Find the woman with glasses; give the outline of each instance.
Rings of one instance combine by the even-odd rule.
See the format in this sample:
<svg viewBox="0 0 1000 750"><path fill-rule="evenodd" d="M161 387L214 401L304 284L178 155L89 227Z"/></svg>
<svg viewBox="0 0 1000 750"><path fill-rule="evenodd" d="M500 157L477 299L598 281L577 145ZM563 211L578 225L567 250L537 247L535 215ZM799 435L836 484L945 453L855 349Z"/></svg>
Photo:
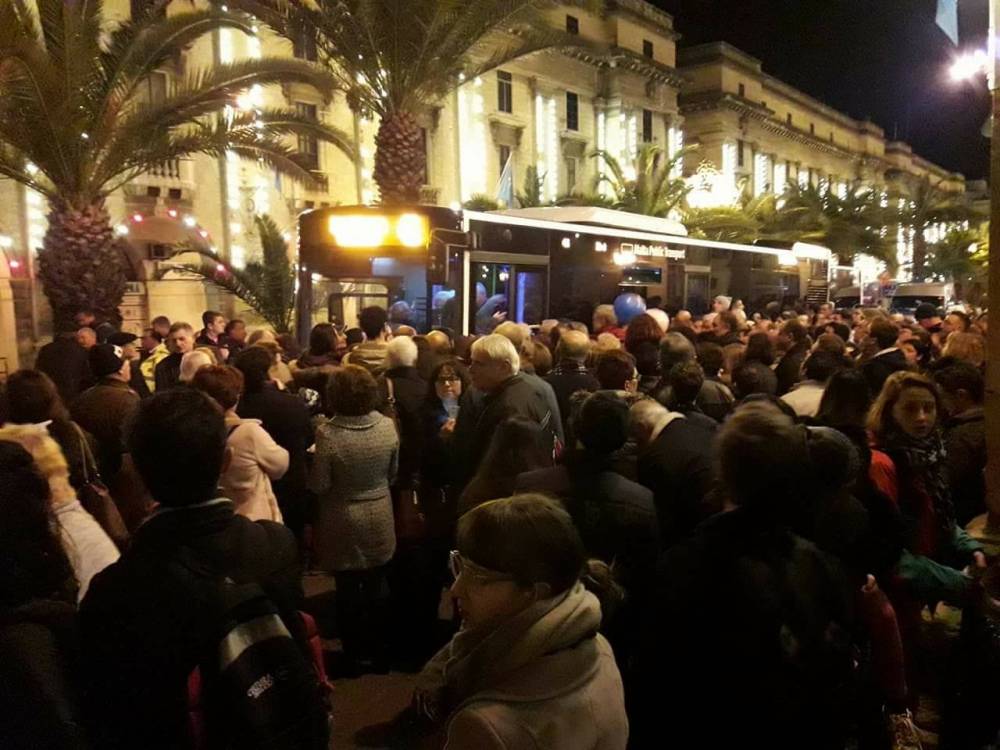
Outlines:
<svg viewBox="0 0 1000 750"><path fill-rule="evenodd" d="M444 734L443 747L476 749L545 747L554 750L612 750L626 747L628 732L621 678L610 646L598 632L602 618L601 602L587 587L605 591L606 566L590 568L573 521L558 502L541 495L525 495L486 502L459 519L456 550L451 553L452 592L461 613L462 629L421 671L413 708Z"/></svg>

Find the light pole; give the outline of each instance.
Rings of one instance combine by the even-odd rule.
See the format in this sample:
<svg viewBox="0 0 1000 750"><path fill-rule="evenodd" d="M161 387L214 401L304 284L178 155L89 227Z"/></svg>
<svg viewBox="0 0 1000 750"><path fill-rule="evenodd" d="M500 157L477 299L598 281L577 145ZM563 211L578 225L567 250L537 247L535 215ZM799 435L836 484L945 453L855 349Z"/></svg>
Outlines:
<svg viewBox="0 0 1000 750"><path fill-rule="evenodd" d="M991 309L993 300L1000 303L1000 82L996 35L1000 19L1000 0L990 0L989 50L980 50L960 56L953 63L949 71L953 81L967 81L986 74L991 95L990 204L988 283L988 297ZM1000 545L1000 365L1000 312L988 327L986 339L987 361L985 405L985 418L987 445L986 490L987 514L973 521L972 530L975 536L988 540L995 545Z"/></svg>

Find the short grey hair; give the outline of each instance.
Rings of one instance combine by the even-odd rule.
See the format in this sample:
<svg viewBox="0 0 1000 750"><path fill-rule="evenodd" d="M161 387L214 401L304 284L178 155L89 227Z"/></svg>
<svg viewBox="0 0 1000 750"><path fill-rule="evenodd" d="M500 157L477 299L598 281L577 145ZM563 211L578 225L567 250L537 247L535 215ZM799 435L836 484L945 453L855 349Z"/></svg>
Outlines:
<svg viewBox="0 0 1000 750"><path fill-rule="evenodd" d="M495 328L494 333L503 336L511 341L517 351L523 352L525 342L531 338L531 333L530 328L512 321L505 321Z"/></svg>
<svg viewBox="0 0 1000 750"><path fill-rule="evenodd" d="M475 341L471 349L472 353L483 352L491 361L500 362L507 362L510 366L512 374L517 374L520 369L520 356L513 343L506 337L500 334L491 334Z"/></svg>
<svg viewBox="0 0 1000 750"><path fill-rule="evenodd" d="M696 352L694 346L684 335L676 332L671 332L666 334L660 343L659 353L662 373L668 373L674 365L683 363L696 359Z"/></svg>
<svg viewBox="0 0 1000 750"><path fill-rule="evenodd" d="M404 336L394 337L388 344L386 352L386 363L389 368L404 367L411 367L415 365L418 357L418 350L416 345L412 338Z"/></svg>
<svg viewBox="0 0 1000 750"><path fill-rule="evenodd" d="M581 362L585 361L590 352L590 340L586 334L576 331L567 331L562 334L556 347L556 356L558 361L567 360Z"/></svg>
<svg viewBox="0 0 1000 750"><path fill-rule="evenodd" d="M670 419L670 411L654 399L646 398L635 402L630 408L628 424L630 436L637 440L645 436L654 436L662 430L662 426Z"/></svg>
<svg viewBox="0 0 1000 750"><path fill-rule="evenodd" d="M185 383L190 382L193 378L197 371L206 366L210 366L214 364L210 356L205 351L194 350L183 355L180 365L179 381Z"/></svg>

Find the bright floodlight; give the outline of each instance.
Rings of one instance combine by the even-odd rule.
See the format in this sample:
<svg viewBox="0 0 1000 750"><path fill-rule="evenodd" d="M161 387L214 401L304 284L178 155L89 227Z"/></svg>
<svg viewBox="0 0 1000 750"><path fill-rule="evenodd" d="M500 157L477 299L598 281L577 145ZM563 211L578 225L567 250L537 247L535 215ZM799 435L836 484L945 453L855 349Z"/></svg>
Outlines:
<svg viewBox="0 0 1000 750"><path fill-rule="evenodd" d="M406 247L420 247L426 245L427 241L427 222L424 216L413 213L408 213L400 216L396 222L396 235L400 243Z"/></svg>
<svg viewBox="0 0 1000 750"><path fill-rule="evenodd" d="M971 79L978 75L986 72L988 57L987 51L981 50L976 50L975 52L963 54L954 61L950 69L950 75L953 81L963 81Z"/></svg>
<svg viewBox="0 0 1000 750"><path fill-rule="evenodd" d="M329 218L329 229L338 245L345 247L376 247L382 245L389 230L389 221L385 216L371 215L336 215Z"/></svg>

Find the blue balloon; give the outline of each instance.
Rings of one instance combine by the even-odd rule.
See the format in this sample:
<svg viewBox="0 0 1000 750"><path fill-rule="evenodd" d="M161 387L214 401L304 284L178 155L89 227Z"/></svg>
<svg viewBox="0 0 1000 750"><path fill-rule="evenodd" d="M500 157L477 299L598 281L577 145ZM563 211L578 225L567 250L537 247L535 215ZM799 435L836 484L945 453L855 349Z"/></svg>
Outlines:
<svg viewBox="0 0 1000 750"><path fill-rule="evenodd" d="M623 293L616 298L613 305L619 325L624 326L628 324L632 319L646 312L646 304L644 299L639 295L635 293Z"/></svg>

